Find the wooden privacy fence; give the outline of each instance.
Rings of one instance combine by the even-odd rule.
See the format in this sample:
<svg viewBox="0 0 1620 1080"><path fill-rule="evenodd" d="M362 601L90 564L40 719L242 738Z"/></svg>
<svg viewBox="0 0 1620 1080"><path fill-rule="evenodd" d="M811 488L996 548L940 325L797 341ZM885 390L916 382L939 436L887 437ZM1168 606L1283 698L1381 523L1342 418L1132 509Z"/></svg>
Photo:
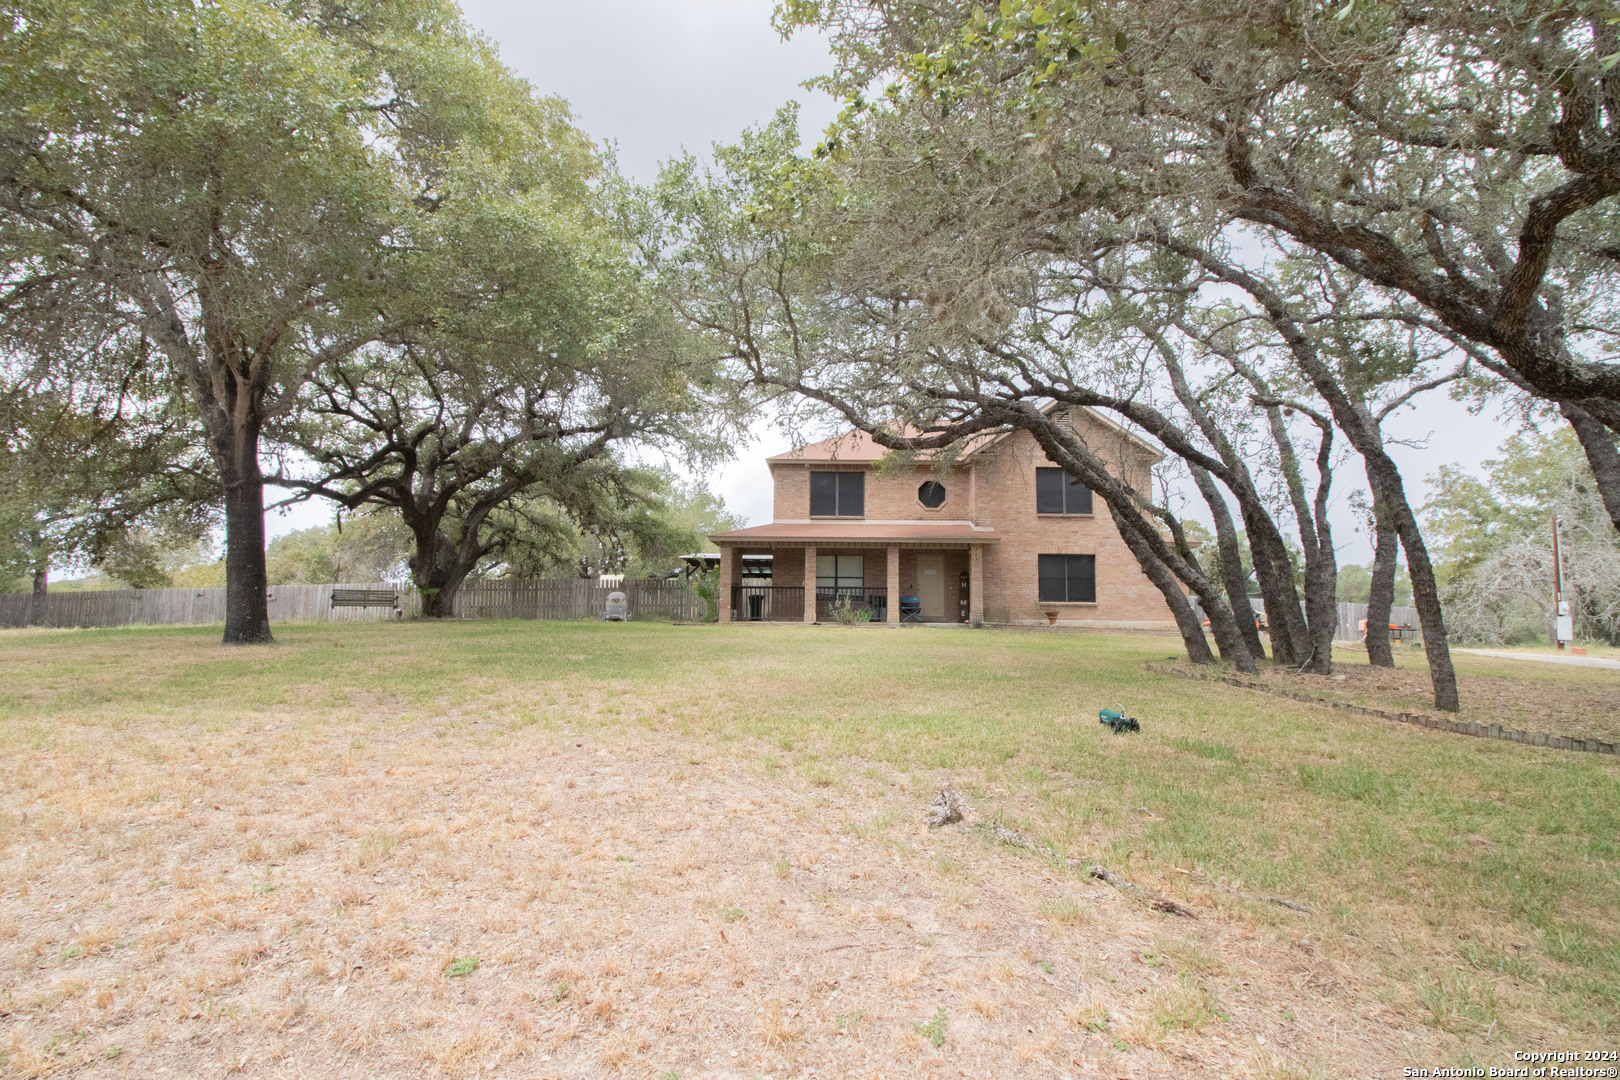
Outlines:
<svg viewBox="0 0 1620 1080"><path fill-rule="evenodd" d="M42 625L52 627L111 627L140 624L161 625L195 625L218 624L225 622L225 588L168 588L162 589L51 592L46 595L42 612L31 620L32 594L0 594L0 626ZM378 582L358 584L278 585L268 590L271 621L382 621L392 617L391 609L330 608L331 591L336 588L379 588Z"/></svg>
<svg viewBox="0 0 1620 1080"><path fill-rule="evenodd" d="M632 616L690 621L705 607L683 582L674 580L628 580L614 587L583 579L495 579L466 583L459 592L454 609L455 617L553 619L601 617L609 591L625 591ZM205 625L225 622L225 590L221 588L171 588L46 593L41 612L33 614L34 598L28 593L0 595L0 627L38 626L90 628L135 625ZM272 621L378 622L394 618L391 608L331 607L333 589L373 589L390 587L377 582L274 586L269 591L269 614ZM419 596L405 589L400 598L404 617L420 614Z"/></svg>
<svg viewBox="0 0 1620 1080"><path fill-rule="evenodd" d="M626 580L616 585L605 585L590 579L502 579L483 580L466 584L459 591L452 608L456 617L543 619L601 618L610 592L619 591L625 593L632 618L659 618L693 622L706 607L683 581L676 579Z"/></svg>

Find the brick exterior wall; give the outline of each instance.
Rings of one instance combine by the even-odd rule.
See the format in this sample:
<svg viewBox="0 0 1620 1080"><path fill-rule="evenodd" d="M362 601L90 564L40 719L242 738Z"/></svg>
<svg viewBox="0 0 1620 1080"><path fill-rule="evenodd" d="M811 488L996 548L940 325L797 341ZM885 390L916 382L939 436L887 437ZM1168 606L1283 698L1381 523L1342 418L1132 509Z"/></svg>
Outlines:
<svg viewBox="0 0 1620 1080"><path fill-rule="evenodd" d="M1060 622L1174 626L1169 608L1121 539L1106 505L1095 497L1092 516L1036 515L1035 510L1035 468L1053 465L1028 433L1016 432L973 458L977 479L977 523L994 526L1001 542L985 548L985 617L990 622L1045 623L1044 611L1057 610ZM1096 602L1092 604L1054 604L1038 602L1037 556L1041 554L1090 554L1096 557ZM1076 426L1091 447L1117 468L1124 461L1128 480L1141 490L1148 490L1152 459L1141 448L1107 428L1081 419Z"/></svg>
<svg viewBox="0 0 1620 1080"><path fill-rule="evenodd" d="M833 462L817 462L809 464L772 462L770 467L774 478L773 520L811 521L809 502L809 472L814 471L865 471L865 520L908 521L966 521L973 517L971 486L965 470L943 477L933 468L919 466L906 470L899 475L883 476L867 465ZM917 496L919 487L930 480L942 483L948 492L945 503L937 509L928 509L919 502ZM813 520L839 521L835 518L818 518Z"/></svg>
<svg viewBox="0 0 1620 1080"><path fill-rule="evenodd" d="M984 546L983 607L988 622L1046 623L1045 611L1057 610L1060 623L1174 627L1173 619L1161 594L1148 580L1118 534L1105 504L1095 498L1092 516L1037 515L1035 511L1035 468L1052 464L1029 433L1016 432L973 454L945 476L929 465L911 467L895 475L880 475L871 464L848 462L772 462L774 521L838 520L809 517L809 473L813 470L849 470L866 472L864 521L968 521L993 528L999 542ZM1090 604L1044 604L1038 601L1037 557L1042 554L1090 554L1096 557L1097 601ZM1086 443L1118 470L1122 463L1129 480L1141 490L1150 490L1150 470L1155 458L1139 444L1078 410L1074 426ZM960 612L960 575L970 567L970 554L963 547L903 546L900 561L901 595L918 595L917 551L937 550L944 556L945 618L954 621ZM863 554L866 585L886 585L886 561L884 547L846 547L823 541L817 554ZM774 583L786 587L806 582L802 545L774 547ZM930 511L917 500L918 488L930 479L945 485L947 496L943 506Z"/></svg>

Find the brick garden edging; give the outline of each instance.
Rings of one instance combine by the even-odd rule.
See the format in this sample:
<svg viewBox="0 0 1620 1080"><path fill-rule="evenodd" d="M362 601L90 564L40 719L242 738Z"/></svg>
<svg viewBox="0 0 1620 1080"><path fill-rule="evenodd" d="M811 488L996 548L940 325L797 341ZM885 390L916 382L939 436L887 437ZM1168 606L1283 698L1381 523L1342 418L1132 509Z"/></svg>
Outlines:
<svg viewBox="0 0 1620 1080"><path fill-rule="evenodd" d="M1462 735L1515 742L1525 745L1580 752L1617 755L1616 743L1592 739L1558 736L1518 729L1504 729L1501 725L1449 720L1425 714L1389 711L1316 697L1301 693L1274 688L1264 683L1230 675L1193 672L1155 663L1146 663L1146 669L1153 672L1198 681L1213 681L1353 714L1374 717Z"/></svg>

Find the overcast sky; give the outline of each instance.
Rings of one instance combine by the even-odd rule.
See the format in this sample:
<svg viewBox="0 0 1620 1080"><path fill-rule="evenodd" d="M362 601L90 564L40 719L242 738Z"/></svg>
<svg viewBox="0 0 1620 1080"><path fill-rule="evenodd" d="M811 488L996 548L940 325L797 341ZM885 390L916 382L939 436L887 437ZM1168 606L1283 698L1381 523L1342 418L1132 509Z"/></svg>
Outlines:
<svg viewBox="0 0 1620 1080"><path fill-rule="evenodd" d="M789 99L802 103L801 129L810 143L838 111L835 101L798 85L829 67L825 41L809 34L784 43L769 24L773 0L624 0L612 6L550 0L463 0L467 19L497 43L504 61L541 91L568 99L585 131L617 146L621 170L641 181L652 181L659 163L686 151L705 155L713 143L732 141L744 127L765 122ZM1427 494L1424 478L1449 461L1476 468L1511 431L1492 415L1472 417L1441 394L1432 394L1387 425L1393 437L1421 442L1422 447L1392 447L1418 504ZM707 480L732 509L757 524L771 519L770 479L762 457L788 447L787 437L761 426L759 442L738 449L738 460ZM1341 562L1369 561L1368 542L1355 531L1346 504L1350 490L1363 484L1358 461L1349 463L1336 476L1335 527ZM269 520L271 536L331 519L327 507L311 505Z"/></svg>

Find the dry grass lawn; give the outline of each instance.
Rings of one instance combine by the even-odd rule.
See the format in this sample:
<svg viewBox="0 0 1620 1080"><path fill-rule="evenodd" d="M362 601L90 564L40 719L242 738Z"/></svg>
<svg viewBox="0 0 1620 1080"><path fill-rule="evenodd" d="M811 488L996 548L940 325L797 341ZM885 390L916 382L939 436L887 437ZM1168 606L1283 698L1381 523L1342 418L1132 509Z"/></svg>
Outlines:
<svg viewBox="0 0 1620 1080"><path fill-rule="evenodd" d="M1403 1066L1510 1064L1515 1049L1619 1049L1620 762L1443 735L1143 672L1175 649L1173 639L920 630L480 623L280 627L273 648L224 650L214 629L0 633L0 1075L471 1077L1319 1077L1399 1075ZM922 812L947 774L972 802L980 823L928 831ZM1114 737L1096 725L1096 708L1119 700L1145 721L1142 735ZM996 842L995 817L1033 837L1045 854ZM1140 886L1123 892L1084 875L1093 861ZM1142 893L1174 897L1196 920L1152 910Z"/></svg>
<svg viewBox="0 0 1620 1080"><path fill-rule="evenodd" d="M1457 668L1461 710L1455 718L1548 734L1611 741L1620 740L1620 671L1453 653ZM1288 668L1261 667L1260 679L1282 689L1384 709L1435 715L1432 684L1421 647L1397 647L1395 669L1368 667L1364 650L1335 650L1336 671L1331 677L1300 673ZM1178 666L1191 669L1184 659Z"/></svg>

